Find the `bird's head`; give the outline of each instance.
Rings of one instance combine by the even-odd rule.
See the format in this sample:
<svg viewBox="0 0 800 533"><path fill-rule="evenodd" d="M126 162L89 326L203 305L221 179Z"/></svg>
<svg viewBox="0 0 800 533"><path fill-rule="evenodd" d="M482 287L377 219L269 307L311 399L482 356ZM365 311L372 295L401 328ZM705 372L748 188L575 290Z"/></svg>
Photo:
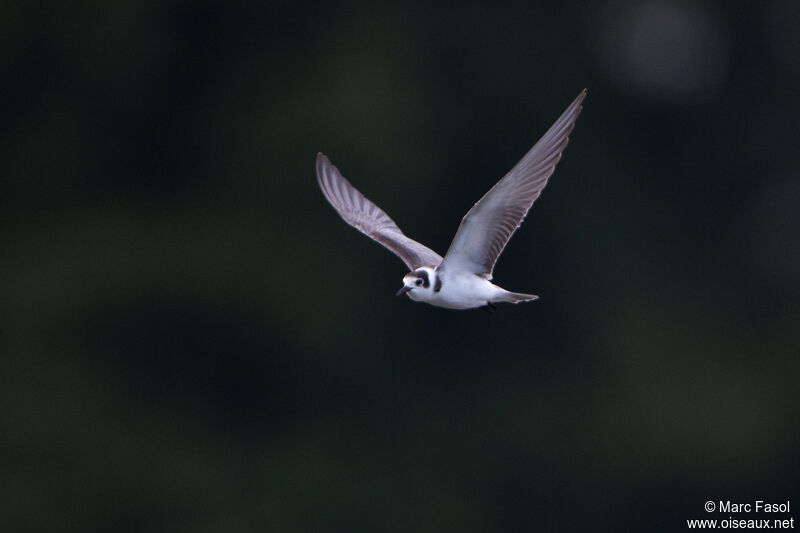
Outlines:
<svg viewBox="0 0 800 533"><path fill-rule="evenodd" d="M432 291L432 283L435 278L435 271L428 267L422 267L406 274L403 279L403 286L396 295L400 296L409 292L409 298L416 299L415 296Z"/></svg>

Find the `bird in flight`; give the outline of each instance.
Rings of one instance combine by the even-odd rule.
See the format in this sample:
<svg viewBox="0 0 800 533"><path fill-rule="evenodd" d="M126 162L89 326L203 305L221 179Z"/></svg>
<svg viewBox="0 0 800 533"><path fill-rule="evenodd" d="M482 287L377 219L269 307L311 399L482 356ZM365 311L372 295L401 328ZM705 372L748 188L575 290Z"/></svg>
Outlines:
<svg viewBox="0 0 800 533"><path fill-rule="evenodd" d="M318 182L325 197L347 223L396 254L411 271L403 277L403 286L396 295L407 295L410 299L449 309L463 309L482 308L493 311L498 302L516 303L537 300L537 295L507 291L491 282L495 263L508 242L547 183L569 140L569 135L581 110L586 93L585 88L526 155L470 209L463 218L444 258L429 248L406 236L389 216L350 184L324 154L317 153L316 168Z"/></svg>

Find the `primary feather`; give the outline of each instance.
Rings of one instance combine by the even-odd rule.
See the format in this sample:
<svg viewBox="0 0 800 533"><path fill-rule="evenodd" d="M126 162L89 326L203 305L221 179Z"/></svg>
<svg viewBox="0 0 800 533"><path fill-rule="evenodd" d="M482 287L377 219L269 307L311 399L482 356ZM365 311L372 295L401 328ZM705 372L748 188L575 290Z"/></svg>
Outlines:
<svg viewBox="0 0 800 533"><path fill-rule="evenodd" d="M323 193L329 202L346 222L391 251L403 260L410 270L415 270L422 266L437 267L442 260L441 256L429 248L406 236L392 219L381 209L362 194L345 179L339 171L324 154L318 152L316 163L317 178Z"/></svg>
<svg viewBox="0 0 800 533"><path fill-rule="evenodd" d="M584 89L532 149L518 162L516 166L478 201L464 217L440 266L442 272L450 269L471 272L491 280L495 263L512 235L521 224L530 208L541 193L568 143L569 135L581 110L586 93Z"/></svg>

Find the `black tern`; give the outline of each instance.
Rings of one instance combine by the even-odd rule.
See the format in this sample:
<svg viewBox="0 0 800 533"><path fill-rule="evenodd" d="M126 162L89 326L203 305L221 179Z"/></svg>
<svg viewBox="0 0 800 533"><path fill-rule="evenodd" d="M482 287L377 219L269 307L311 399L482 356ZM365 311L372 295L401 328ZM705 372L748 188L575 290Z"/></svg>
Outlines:
<svg viewBox="0 0 800 533"><path fill-rule="evenodd" d="M508 242L547 183L566 146L586 95L585 88L529 152L469 210L463 218L444 258L429 248L407 237L389 216L350 184L324 154L317 153L316 168L318 182L325 197L347 223L396 254L411 270L403 279L403 286L396 295L407 295L410 299L449 309L494 308L498 302L516 303L536 300L539 296L508 291L490 282L494 265Z"/></svg>

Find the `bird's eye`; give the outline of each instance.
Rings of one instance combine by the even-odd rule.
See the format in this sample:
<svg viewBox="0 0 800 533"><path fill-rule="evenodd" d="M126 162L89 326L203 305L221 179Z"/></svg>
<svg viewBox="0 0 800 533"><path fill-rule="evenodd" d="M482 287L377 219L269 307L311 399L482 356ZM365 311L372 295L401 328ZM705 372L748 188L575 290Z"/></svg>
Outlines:
<svg viewBox="0 0 800 533"><path fill-rule="evenodd" d="M418 278L417 280L416 278L415 284L418 286L422 284L422 280Z"/></svg>

